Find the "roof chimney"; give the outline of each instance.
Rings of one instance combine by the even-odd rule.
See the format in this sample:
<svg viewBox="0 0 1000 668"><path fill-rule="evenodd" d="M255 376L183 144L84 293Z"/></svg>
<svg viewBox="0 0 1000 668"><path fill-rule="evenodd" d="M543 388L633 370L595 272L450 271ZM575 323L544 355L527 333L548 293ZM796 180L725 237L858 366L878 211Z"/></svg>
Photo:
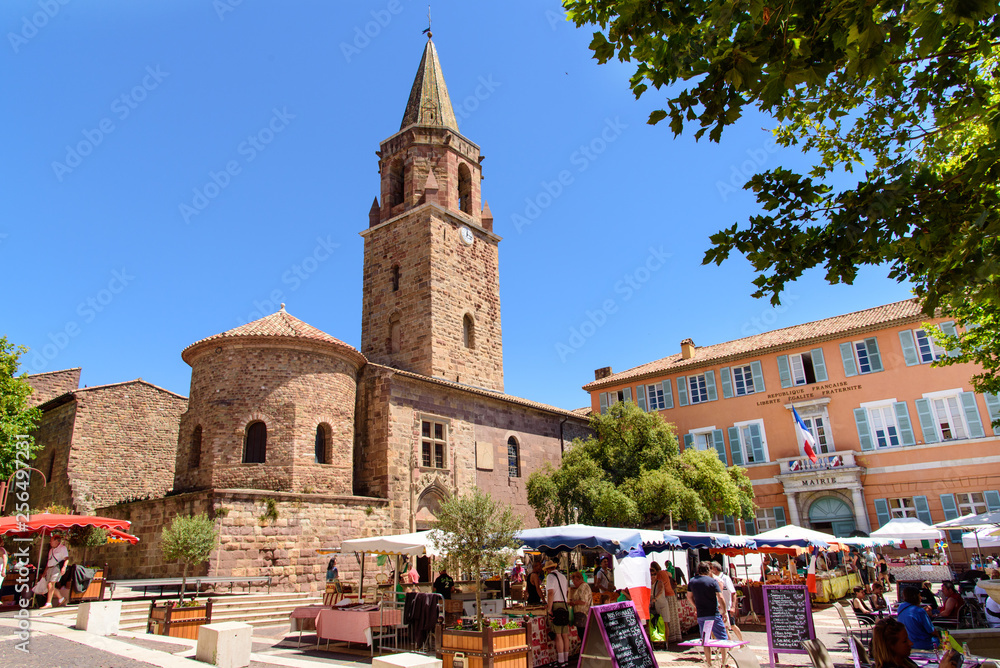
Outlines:
<svg viewBox="0 0 1000 668"><path fill-rule="evenodd" d="M688 338L681 341L681 351L682 359L690 359L694 356L695 350L695 344L691 338Z"/></svg>
<svg viewBox="0 0 1000 668"><path fill-rule="evenodd" d="M608 377L612 375L612 367L609 366L597 369L594 371L595 380L600 380Z"/></svg>

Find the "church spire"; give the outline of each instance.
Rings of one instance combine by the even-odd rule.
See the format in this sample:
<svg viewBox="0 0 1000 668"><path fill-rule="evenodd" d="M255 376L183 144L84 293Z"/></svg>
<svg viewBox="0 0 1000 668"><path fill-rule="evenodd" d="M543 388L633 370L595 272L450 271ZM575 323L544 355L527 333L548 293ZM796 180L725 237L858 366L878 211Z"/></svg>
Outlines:
<svg viewBox="0 0 1000 668"><path fill-rule="evenodd" d="M400 130L414 124L446 127L458 133L458 124L450 100L434 44L428 34L428 40L412 86Z"/></svg>

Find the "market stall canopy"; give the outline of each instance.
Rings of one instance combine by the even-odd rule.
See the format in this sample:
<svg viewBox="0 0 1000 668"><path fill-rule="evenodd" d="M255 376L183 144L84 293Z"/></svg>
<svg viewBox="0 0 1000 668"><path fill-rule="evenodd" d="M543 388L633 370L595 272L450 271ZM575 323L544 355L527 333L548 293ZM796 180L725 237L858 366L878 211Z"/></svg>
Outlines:
<svg viewBox="0 0 1000 668"><path fill-rule="evenodd" d="M837 537L821 532L791 524L764 532L751 537L756 543L759 550L761 546L774 547L785 547L789 548L796 547L818 547L822 549L846 551L848 547Z"/></svg>
<svg viewBox="0 0 1000 668"><path fill-rule="evenodd" d="M115 529L106 529L107 533L107 544L116 543L122 543L126 542L134 545L139 542L139 538L126 532Z"/></svg>
<svg viewBox="0 0 1000 668"><path fill-rule="evenodd" d="M685 549L702 549L740 548L749 545L749 538L744 536L730 536L725 534L706 532L689 532L665 530L663 534L668 544L676 545Z"/></svg>
<svg viewBox="0 0 1000 668"><path fill-rule="evenodd" d="M422 531L413 533L345 540L341 544L341 552L355 552L391 555L426 556L440 556L440 551L430 538L431 531Z"/></svg>
<svg viewBox="0 0 1000 668"><path fill-rule="evenodd" d="M28 516L26 522L18 522L18 516L0 517L0 535L31 535L41 533L50 533L54 531L65 531L75 527L98 527L103 529L124 532L129 530L131 522L119 519L102 517L45 513L39 513Z"/></svg>
<svg viewBox="0 0 1000 668"><path fill-rule="evenodd" d="M891 540L884 538L880 539L878 538L859 536L851 536L853 537L842 538L838 538L839 541L848 545L860 547L872 547L883 546L891 543Z"/></svg>
<svg viewBox="0 0 1000 668"><path fill-rule="evenodd" d="M879 539L890 539L894 544L900 543L907 547L932 547L934 542L943 540L943 533L938 529L928 525L916 518L894 518L878 529L871 533L871 537Z"/></svg>
<svg viewBox="0 0 1000 668"><path fill-rule="evenodd" d="M537 550L571 550L578 547L595 549L599 548L612 554L622 551L626 551L644 544L651 545L675 545L665 539L663 532L611 527L598 527L579 524L567 525L524 530L518 533L517 537L526 547Z"/></svg>
<svg viewBox="0 0 1000 668"><path fill-rule="evenodd" d="M997 527L991 526L984 526L973 532L964 533L962 537L962 544L964 548L969 549L991 548L993 549L1000 548L1000 536Z"/></svg>
<svg viewBox="0 0 1000 668"><path fill-rule="evenodd" d="M995 526L1000 525L1000 511L995 511L984 513L967 515L937 523L931 526L938 529L967 529L972 530L978 527L987 526Z"/></svg>

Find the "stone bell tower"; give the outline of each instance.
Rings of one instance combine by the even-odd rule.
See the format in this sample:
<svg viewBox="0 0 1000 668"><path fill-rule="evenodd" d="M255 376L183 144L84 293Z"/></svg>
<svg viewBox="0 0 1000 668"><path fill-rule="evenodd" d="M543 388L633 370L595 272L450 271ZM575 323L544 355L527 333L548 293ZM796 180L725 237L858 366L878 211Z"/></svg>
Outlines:
<svg viewBox="0 0 1000 668"><path fill-rule="evenodd" d="M498 266L498 242L489 208L481 199L481 154L478 146L460 135L433 41L429 38L413 83L399 131L382 142L379 153L380 193L369 212L369 228L360 234L365 238L362 331L362 352L370 361L425 375L503 392L503 369Z"/></svg>

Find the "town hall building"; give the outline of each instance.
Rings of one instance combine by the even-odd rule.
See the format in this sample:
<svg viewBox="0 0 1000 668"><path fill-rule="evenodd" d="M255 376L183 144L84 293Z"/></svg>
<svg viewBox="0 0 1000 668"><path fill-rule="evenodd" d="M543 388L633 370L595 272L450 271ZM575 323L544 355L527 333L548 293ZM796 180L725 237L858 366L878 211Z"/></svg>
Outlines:
<svg viewBox="0 0 1000 668"><path fill-rule="evenodd" d="M524 489L529 474L547 464L558 466L564 447L589 431L586 415L505 394L499 289L499 243L490 211L481 194L482 155L478 146L460 133L433 41L428 39L398 131L379 145L380 188L370 210L364 237L362 332L360 350L294 317L284 308L261 319L193 343L180 354L191 367L190 397L180 396L142 380L79 389L79 368L29 376L43 414L36 436L43 447L33 465L48 478L33 475L31 497L34 508L60 503L78 511L129 519L140 543L133 547L108 546L88 555L91 561L108 561L116 578L179 575L180 565L162 562L159 534L175 515L205 512L216 521L221 540L204 573L215 576L270 575L285 589L310 590L321 588L326 558L316 550L335 548L345 539L431 528L443 499L478 488L513 506L529 526L536 524ZM344 560L341 571L349 578L354 560Z"/></svg>

